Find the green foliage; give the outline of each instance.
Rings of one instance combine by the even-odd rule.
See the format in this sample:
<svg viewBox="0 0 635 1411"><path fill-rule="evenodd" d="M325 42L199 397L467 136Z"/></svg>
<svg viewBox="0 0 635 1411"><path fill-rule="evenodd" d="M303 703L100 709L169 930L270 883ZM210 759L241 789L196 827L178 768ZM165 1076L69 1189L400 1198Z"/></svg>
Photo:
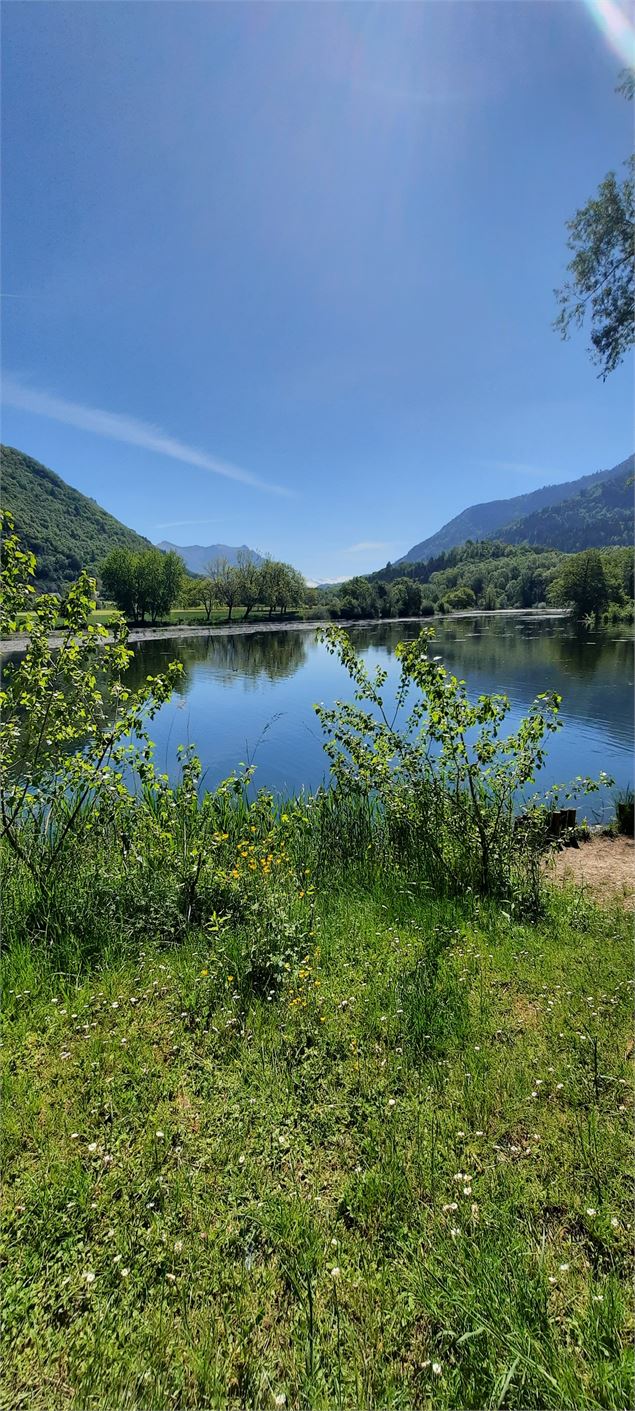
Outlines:
<svg viewBox="0 0 635 1411"><path fill-rule="evenodd" d="M61 591L84 569L96 577L99 564L111 550L118 547L138 551L149 548L149 542L111 516L96 503L68 485L51 470L15 448L3 445L0 449L2 474L2 505L12 513L16 528L25 548L37 556L35 583L38 590Z"/></svg>
<svg viewBox="0 0 635 1411"><path fill-rule="evenodd" d="M595 551L588 551L568 557L550 588L550 597L553 602L563 605L572 605L578 617L594 616L599 617L609 602L609 591L601 555Z"/></svg>
<svg viewBox="0 0 635 1411"><path fill-rule="evenodd" d="M92 813L100 799L115 811L118 801L127 806L126 774L135 767L143 779L151 770L151 750L144 724L167 698L180 668L174 664L164 677L150 678L135 693L126 686L124 676L132 654L128 648L125 620L116 616L108 628L89 620L95 605L95 583L83 572L61 601L53 595L30 595L35 567L33 556L22 552L9 520L9 534L3 537L2 585L4 606L0 627L5 630L15 624L17 611L28 607L25 627L30 639L23 657L5 670L0 698L0 836L45 886L50 872L75 844L79 831L92 828ZM48 643L52 625L60 618L62 623L62 642L54 648Z"/></svg>
<svg viewBox="0 0 635 1411"><path fill-rule="evenodd" d="M543 843L539 813L521 831L514 820L520 792L533 782L545 759L546 740L558 727L559 698L553 693L539 696L515 732L505 738L500 731L511 705L505 695L481 696L471 704L464 684L430 654L434 629L424 630L414 642L397 647L401 671L394 710L389 713L382 694L388 673L379 667L372 678L343 630L331 626L322 634L328 650L337 655L355 684L355 703L337 702L334 708L315 707L327 737L325 748L338 786L380 801L389 829L428 860L434 890L462 891L467 887L492 895L521 898L524 904L536 905L538 884L536 862ZM418 694L410 707L408 702L413 690Z"/></svg>
<svg viewBox="0 0 635 1411"><path fill-rule="evenodd" d="M552 596L552 586L565 570L571 556L545 547L533 548L524 543L512 544L486 540L475 543L469 542L422 563L392 566L365 579L357 578L341 586L331 604L331 616L352 617L424 616L431 612L466 609L529 608L561 600ZM608 603L621 608L633 599L633 550L615 547L600 550L600 558L607 585ZM412 596L405 591L409 584Z"/></svg>
<svg viewBox="0 0 635 1411"><path fill-rule="evenodd" d="M635 341L635 155L626 162L627 174L621 182L610 171L600 185L596 196L591 198L567 224L569 235L567 244L572 256L567 268L571 277L557 293L560 311L554 326L566 340L572 325L580 328L588 318L590 326L592 359L598 366L603 380L620 364ZM633 98L633 74L626 71L620 89L629 100Z"/></svg>
<svg viewBox="0 0 635 1411"><path fill-rule="evenodd" d="M202 607L206 622L210 622L214 609L219 603L219 599L216 581L213 577L187 579L181 590L181 605L189 607Z"/></svg>
<svg viewBox="0 0 635 1411"><path fill-rule="evenodd" d="M465 610L476 606L476 596L474 591L469 585L465 584L452 589L445 597L445 605L448 610Z"/></svg>
<svg viewBox="0 0 635 1411"><path fill-rule="evenodd" d="M300 609L310 596L301 574L290 565L268 559L258 565L250 553L239 551L235 566L224 559L219 559L210 564L207 578L194 580L187 593L191 604L202 604L209 622L214 605L222 604L228 608L227 622L232 621L234 608L243 607L243 620L247 620L254 608L260 605L268 609L270 619L277 609L282 615L292 609Z"/></svg>
<svg viewBox="0 0 635 1411"><path fill-rule="evenodd" d="M113 600L129 621L142 624L148 616L153 624L160 618L167 616L182 591L184 572L182 561L174 551L166 553L157 548L151 548L137 552L124 548L114 549L101 566L101 579L105 596Z"/></svg>

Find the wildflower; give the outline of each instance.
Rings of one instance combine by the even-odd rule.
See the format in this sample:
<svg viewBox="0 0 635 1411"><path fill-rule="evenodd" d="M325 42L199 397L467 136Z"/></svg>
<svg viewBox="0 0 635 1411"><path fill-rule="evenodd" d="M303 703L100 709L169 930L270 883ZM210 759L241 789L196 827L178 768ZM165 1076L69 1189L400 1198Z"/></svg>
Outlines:
<svg viewBox="0 0 635 1411"><path fill-rule="evenodd" d="M479 1208L478 1203L474 1202L471 1205L471 1214L474 1219L478 1219Z"/></svg>
<svg viewBox="0 0 635 1411"><path fill-rule="evenodd" d="M274 1401L274 1405L277 1407L283 1407L286 1403L286 1396L284 1393L280 1393L275 1396Z"/></svg>
<svg viewBox="0 0 635 1411"><path fill-rule="evenodd" d="M458 1206L457 1202L452 1202L443 1205L442 1209L443 1213L457 1210Z"/></svg>
<svg viewBox="0 0 635 1411"><path fill-rule="evenodd" d="M616 1217L612 1217L610 1223L613 1229L618 1229L619 1227L619 1221Z"/></svg>
<svg viewBox="0 0 635 1411"><path fill-rule="evenodd" d="M173 1283L176 1282L176 1276L170 1273L166 1274L166 1281Z"/></svg>
<svg viewBox="0 0 635 1411"><path fill-rule="evenodd" d="M130 1269L127 1267L123 1267L120 1272L122 1277L124 1278L128 1277L130 1273Z"/></svg>
<svg viewBox="0 0 635 1411"><path fill-rule="evenodd" d="M561 1272L565 1272L569 1271L570 1265L567 1263L562 1263L558 1266Z"/></svg>
<svg viewBox="0 0 635 1411"><path fill-rule="evenodd" d="M442 1367L440 1363L434 1362L432 1365L432 1371L435 1376L441 1375L442 1371Z"/></svg>
<svg viewBox="0 0 635 1411"><path fill-rule="evenodd" d="M591 1217L595 1216L597 1215L597 1211L595 1208L589 1207L586 1210L586 1214Z"/></svg>
<svg viewBox="0 0 635 1411"><path fill-rule="evenodd" d="M96 1277L95 1273L91 1271L86 1271L84 1275L84 1280L88 1285L92 1285L95 1281Z"/></svg>
<svg viewBox="0 0 635 1411"><path fill-rule="evenodd" d="M396 1101L393 1097L388 1100L388 1106L391 1108L395 1106L396 1105Z"/></svg>
<svg viewBox="0 0 635 1411"><path fill-rule="evenodd" d="M88 1148L87 1148L90 1153L95 1152L97 1149L97 1142L92 1142L88 1144Z"/></svg>
<svg viewBox="0 0 635 1411"><path fill-rule="evenodd" d="M331 1246L337 1249L338 1241L334 1236L331 1240Z"/></svg>
<svg viewBox="0 0 635 1411"><path fill-rule="evenodd" d="M200 973L201 977L207 976L209 972L207 968L203 968Z"/></svg>
<svg viewBox="0 0 635 1411"><path fill-rule="evenodd" d="M459 1227L453 1226L450 1230L451 1239L455 1240L460 1232Z"/></svg>
<svg viewBox="0 0 635 1411"><path fill-rule="evenodd" d="M331 1277L335 1280L339 1280L341 1273L339 1266L333 1266L330 1271Z"/></svg>
<svg viewBox="0 0 635 1411"><path fill-rule="evenodd" d="M77 1140L79 1137L79 1133L75 1132L74 1131L71 1135L71 1140Z"/></svg>
<svg viewBox="0 0 635 1411"><path fill-rule="evenodd" d="M550 1285L554 1286L557 1282L556 1278L553 1276L549 1276L548 1281Z"/></svg>
<svg viewBox="0 0 635 1411"><path fill-rule="evenodd" d="M162 1130L158 1129L155 1133L156 1138L160 1140L164 1139L165 1135L165 1134Z"/></svg>
<svg viewBox="0 0 635 1411"><path fill-rule="evenodd" d="M596 1295L592 1295L592 1301L600 1303L604 1301L603 1300L604 1296L600 1294Z"/></svg>

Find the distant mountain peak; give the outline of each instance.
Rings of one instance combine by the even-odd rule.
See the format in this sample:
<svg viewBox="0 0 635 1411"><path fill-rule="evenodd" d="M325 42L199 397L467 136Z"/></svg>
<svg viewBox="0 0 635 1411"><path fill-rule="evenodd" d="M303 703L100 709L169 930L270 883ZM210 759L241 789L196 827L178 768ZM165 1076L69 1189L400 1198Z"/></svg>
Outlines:
<svg viewBox="0 0 635 1411"><path fill-rule="evenodd" d="M262 564L263 557L247 545L233 546L220 543L205 545L196 544L186 545L179 545L163 539L157 546L164 551L173 551L180 555L186 567L191 573L200 574L205 574L211 563L218 559L224 559L231 564L236 564L239 554L248 554L253 562L258 565Z"/></svg>

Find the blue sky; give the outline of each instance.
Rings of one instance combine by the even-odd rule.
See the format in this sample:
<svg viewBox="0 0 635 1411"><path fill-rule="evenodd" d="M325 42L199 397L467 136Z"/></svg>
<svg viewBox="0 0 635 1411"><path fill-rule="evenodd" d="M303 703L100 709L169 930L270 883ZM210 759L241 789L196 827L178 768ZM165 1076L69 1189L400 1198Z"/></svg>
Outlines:
<svg viewBox="0 0 635 1411"><path fill-rule="evenodd" d="M566 259L564 223L630 151L632 108L613 92L624 57L597 22L611 0L486 0L418 4L12 3L4 9L3 439L43 461L154 541L243 543L292 561L313 579L363 572L396 557L473 501L510 495L616 463L633 449L630 368L622 367L603 385L588 359L584 334L563 345L551 329L554 286L562 281Z"/></svg>

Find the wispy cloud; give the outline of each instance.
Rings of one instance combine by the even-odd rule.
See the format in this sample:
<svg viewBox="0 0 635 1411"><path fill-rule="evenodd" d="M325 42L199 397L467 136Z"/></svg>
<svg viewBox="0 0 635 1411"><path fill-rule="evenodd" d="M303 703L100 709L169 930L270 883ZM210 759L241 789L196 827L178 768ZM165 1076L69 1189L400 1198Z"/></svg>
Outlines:
<svg viewBox="0 0 635 1411"><path fill-rule="evenodd" d="M126 415L78 404L21 383L8 375L3 382L2 397L5 404L17 409L41 415L99 436L156 453L268 493L287 496L293 493L288 489L262 480L250 472L180 441L164 433L161 428Z"/></svg>
<svg viewBox="0 0 635 1411"><path fill-rule="evenodd" d="M561 471L551 469L522 462L499 460L484 460L479 463L482 467L502 472L539 478L545 483L555 483L563 476Z"/></svg>
<svg viewBox="0 0 635 1411"><path fill-rule="evenodd" d="M152 529L167 529L180 527L199 526L204 526L210 524L214 524L218 525L218 518L205 519L195 518L183 520L157 523L151 526Z"/></svg>
<svg viewBox="0 0 635 1411"><path fill-rule="evenodd" d="M368 540L360 541L347 547L343 552L352 553L388 549L392 547L392 541L375 541Z"/></svg>

